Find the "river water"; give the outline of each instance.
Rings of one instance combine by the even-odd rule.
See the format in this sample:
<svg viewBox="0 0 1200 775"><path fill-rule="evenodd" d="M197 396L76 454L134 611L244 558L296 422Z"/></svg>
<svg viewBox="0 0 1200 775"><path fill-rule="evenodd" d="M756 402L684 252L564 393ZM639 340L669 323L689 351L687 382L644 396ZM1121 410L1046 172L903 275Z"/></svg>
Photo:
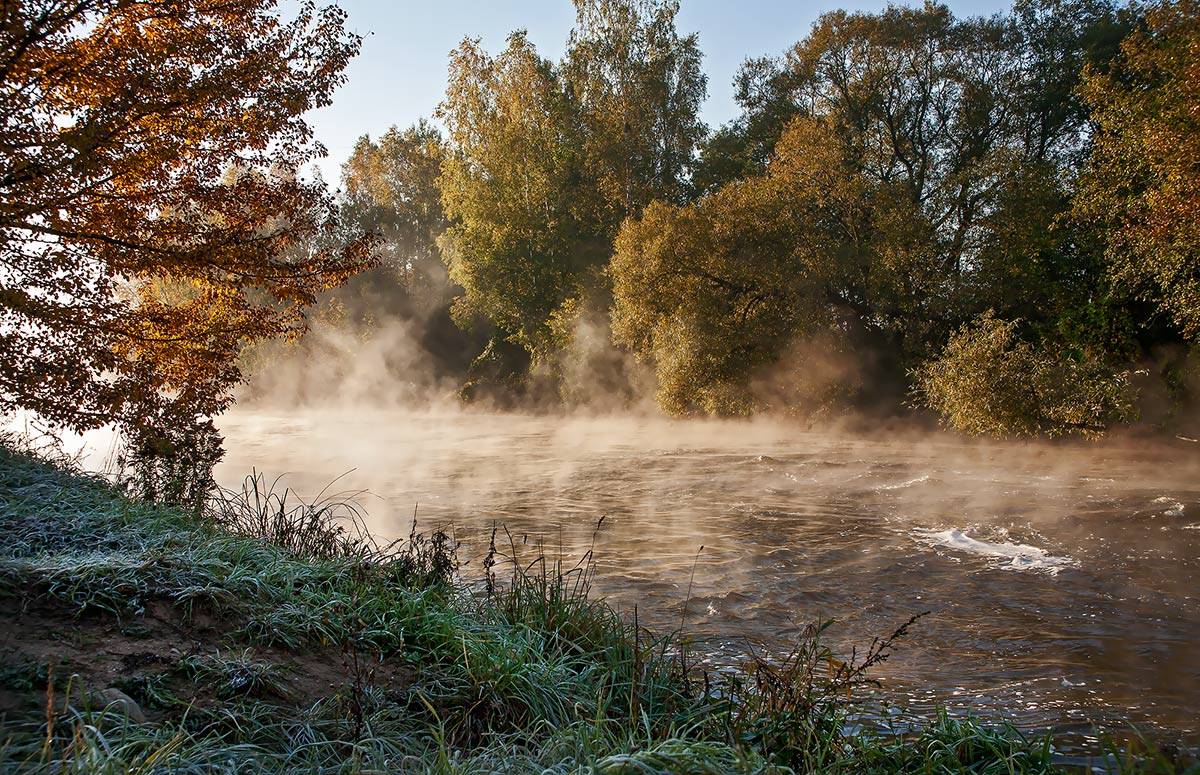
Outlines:
<svg viewBox="0 0 1200 775"><path fill-rule="evenodd" d="M875 675L907 708L1006 716L1028 730L1055 729L1078 754L1097 751L1094 726L1117 728L1131 722L1151 737L1197 743L1200 727L1200 445L1179 441L1153 445L1111 442L1100 445L971 443L946 434L842 434L808 431L780 422L672 421L647 417L577 418L459 413L238 411L221 418L228 452L217 479L231 487L254 467L311 496L342 473L333 491L368 490L358 497L374 532L385 537L407 536L415 512L420 530L448 529L461 541L465 575L478 574L492 527L502 523L522 547L577 558L595 543L599 594L661 631L680 627L716 662L755 651L779 654L808 622L832 617L831 641L842 650L865 647L918 612L929 611Z"/></svg>

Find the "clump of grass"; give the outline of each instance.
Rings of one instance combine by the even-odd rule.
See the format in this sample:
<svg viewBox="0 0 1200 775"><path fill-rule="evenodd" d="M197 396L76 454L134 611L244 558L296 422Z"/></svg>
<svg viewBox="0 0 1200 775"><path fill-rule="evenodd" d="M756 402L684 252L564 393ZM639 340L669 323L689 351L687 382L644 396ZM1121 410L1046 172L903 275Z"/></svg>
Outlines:
<svg viewBox="0 0 1200 775"><path fill-rule="evenodd" d="M245 649L239 654L232 656L223 656L218 652L211 655L189 655L179 661L176 668L192 678L200 680L215 688L216 695L223 698L274 696L287 699L288 690L284 680L284 669L270 663L254 659L250 649Z"/></svg>
<svg viewBox="0 0 1200 775"><path fill-rule="evenodd" d="M281 485L282 477L278 477L269 483L261 472L255 471L246 477L240 490L214 488L203 511L205 517L214 524L234 534L262 539L298 557L325 560L343 557L369 558L380 554L380 549L365 526L363 515L353 499L361 493L328 494L326 488L311 501L306 501L289 488Z"/></svg>
<svg viewBox="0 0 1200 775"><path fill-rule="evenodd" d="M214 488L203 511L204 519L223 531L264 541L300 559L333 561L350 558L362 565L385 566L393 576L404 579L410 586L425 587L450 583L458 569L457 545L445 531L437 530L428 536L418 532L415 519L408 539L380 544L367 527L365 515L356 500L363 492L328 493L332 482L310 501L304 499L282 483L282 476L268 482L264 474L255 471L246 477L240 489Z"/></svg>
<svg viewBox="0 0 1200 775"><path fill-rule="evenodd" d="M742 673L732 675L727 688L726 730L730 738L755 749L782 765L804 771L820 769L840 757L847 742L846 730L852 725L850 715L864 690L879 686L870 675L871 670L888 659L897 643L925 613L911 618L885 638L875 640L861 658L854 654L842 662L821 638L834 621L830 620L810 624L802 631L794 648L783 659L773 660L755 654Z"/></svg>
<svg viewBox="0 0 1200 775"><path fill-rule="evenodd" d="M593 547L574 561L559 554L550 558L540 546L526 556L508 531L497 527L492 536L484 566L487 572L480 610L511 635L497 672L514 676L507 684L522 687L512 698L522 700L524 707L506 707L508 713L528 712L532 717L566 723L581 717L631 719L646 723L659 732L705 714L707 706L696 701L696 688L687 672L680 639L649 634L592 593L596 566ZM520 677L531 658L522 655L530 651L539 655L548 669L545 682L523 687ZM505 551L498 547L496 538L503 532ZM569 678L582 675L590 679L579 684ZM593 676L603 678L599 695ZM508 567L506 578L495 569Z"/></svg>

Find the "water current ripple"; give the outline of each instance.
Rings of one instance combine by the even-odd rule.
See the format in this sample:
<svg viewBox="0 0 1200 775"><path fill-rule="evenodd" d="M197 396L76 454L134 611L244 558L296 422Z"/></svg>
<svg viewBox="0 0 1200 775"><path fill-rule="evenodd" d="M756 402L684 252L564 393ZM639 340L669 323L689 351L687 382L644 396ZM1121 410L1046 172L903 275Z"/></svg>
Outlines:
<svg viewBox="0 0 1200 775"><path fill-rule="evenodd" d="M876 676L916 713L940 706L983 714L1002 712L1030 730L1053 728L1073 733L1076 747L1094 744L1091 726L1132 722L1170 737L1198 742L1200 696L1200 529L1200 457L1188 445L1104 445L974 444L946 436L880 437L821 434L775 423L676 422L649 418L578 418L372 412L252 413L242 410L221 420L229 451L217 477L229 485L251 470L292 473L289 485L314 493L335 476L356 469L338 485L375 494L367 505L373 530L387 537L407 535L415 506L422 529L452 525L471 569L483 555L493 523L550 551L578 558L595 542L599 593L661 630L677 627L686 597L686 633L706 647L713 664L745 655L748 647L779 652L814 618L835 617L835 647L862 647L919 611L932 610Z"/></svg>

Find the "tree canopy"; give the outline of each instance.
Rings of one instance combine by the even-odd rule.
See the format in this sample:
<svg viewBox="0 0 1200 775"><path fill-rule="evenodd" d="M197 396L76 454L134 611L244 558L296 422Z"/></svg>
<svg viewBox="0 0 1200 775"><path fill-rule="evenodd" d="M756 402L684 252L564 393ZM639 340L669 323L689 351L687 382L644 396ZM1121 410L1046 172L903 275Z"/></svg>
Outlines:
<svg viewBox="0 0 1200 775"><path fill-rule="evenodd" d="M575 0L576 21L560 61L550 61L518 30L496 54L468 37L451 53L447 92L435 118L359 141L344 168L340 199L301 171L319 153L302 113L327 104L358 44L341 11L303 2L290 22L280 18L276 0L201 1L39 0L4 6L0 143L0 408L31 408L59 425L80 429L115 421L129 428L185 427L228 406L245 344L304 331L306 307L321 298L316 316L357 326L343 348L347 363L388 317L438 361L436 384L452 372L466 395L533 394L553 382L562 401L589 393L589 380L631 399L654 371L659 405L669 413L828 412L853 407L925 407L969 433L1097 435L1163 397L1155 422L1175 422L1200 389L1194 377L1200 320L1197 20L1194 0L1161 0L1119 8L1109 0L1018 0L1009 14L959 19L942 3L823 13L805 37L779 56L749 59L734 80L742 115L711 133L698 116L707 87L698 36L678 33L676 0ZM355 271L379 264L349 286L330 292Z"/></svg>
<svg viewBox="0 0 1200 775"><path fill-rule="evenodd" d="M889 400L920 384L917 397L966 430L982 430L986 422L956 423L972 413L949 404L980 393L944 394L920 367L929 362L965 374L986 360L960 355L984 332L1019 356L999 390L1036 374L1082 375L1040 395L1055 407L1041 407L1026 425L997 420L995 433L1089 431L1127 413L1115 367L1131 350L1120 300L1113 300L1096 241L1071 214L1072 187L1088 145L1087 106L1073 97L1085 62L1103 68L1124 28L1111 5L1083 2L1021 3L1012 15L956 20L946 6L890 7L880 13L827 12L783 59L748 61L737 83L745 114L707 141L696 177L697 202L681 205L655 204L623 227L612 264L614 337L656 367L660 404L671 412L743 412L769 408L809 413L836 400L860 405ZM1121 394L1095 414L1071 414L1061 407L1102 384ZM1046 341L1033 350L1073 366L1052 372L1015 340L1018 319L1022 336Z"/></svg>
<svg viewBox="0 0 1200 775"><path fill-rule="evenodd" d="M57 425L86 430L115 420L129 428L192 420L224 409L240 376L235 357L244 342L296 332L303 327L303 308L321 292L369 263L369 240L357 239L337 249L321 247L316 236L330 227L336 211L323 184L302 178L300 169L320 152L302 115L327 104L360 40L344 30L345 13L305 2L291 21L281 20L274 0L165 0L149 3L120 0L34 0L4 4L0 52L0 299L0 407L31 409Z"/></svg>
<svg viewBox="0 0 1200 775"><path fill-rule="evenodd" d="M403 130L393 126L375 142L365 135L358 140L350 157L343 166L343 219L354 231L374 231L379 239L376 247L380 254L381 269L390 274L406 289L429 288L439 284L444 273L437 244L448 226L437 183L444 154L444 144L440 131L427 121L423 120Z"/></svg>
<svg viewBox="0 0 1200 775"><path fill-rule="evenodd" d="M1200 5L1190 0L1150 4L1143 23L1121 42L1120 53L1107 68L1091 65L1084 71L1083 97L1094 112L1096 126L1093 155L1080 192L1078 207L1084 217L1097 219L1106 231L1106 252L1113 278L1169 315L1190 343L1200 341L1200 164Z"/></svg>
<svg viewBox="0 0 1200 775"><path fill-rule="evenodd" d="M439 113L447 127L448 150L441 180L444 204L452 223L444 245L451 278L464 289L458 306L460 320L480 316L493 322L505 338L543 360L563 344L555 323L579 308L579 299L604 288L603 274L619 224L654 199L681 200L695 148L705 128L696 116L706 89L696 37L680 37L673 26L678 3L641 0L577 0L577 21L563 62L557 65L541 57L523 33L514 33L504 51L493 58L470 39L452 53L448 91Z"/></svg>

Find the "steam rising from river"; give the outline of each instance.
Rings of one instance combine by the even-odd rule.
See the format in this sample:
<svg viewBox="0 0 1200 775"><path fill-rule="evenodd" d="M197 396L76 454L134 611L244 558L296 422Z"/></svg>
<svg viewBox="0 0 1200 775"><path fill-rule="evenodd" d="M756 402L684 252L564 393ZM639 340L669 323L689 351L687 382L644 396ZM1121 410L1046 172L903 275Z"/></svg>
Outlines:
<svg viewBox="0 0 1200 775"><path fill-rule="evenodd" d="M447 528L463 542L464 575L478 574L492 528L502 524L525 559L542 550L576 559L596 548L599 593L660 631L683 627L714 662L737 658L749 648L781 652L807 622L826 616L840 621L830 632L841 650L864 646L919 611L932 611L877 675L911 707L1000 712L1028 727L1072 730L1085 738L1094 723L1117 725L1127 718L1195 742L1200 691L1200 603L1200 444L1111 440L1100 444L975 442L894 422L855 421L823 429L773 417L742 420L666 420L645 403L654 386L646 369L611 349L604 326L581 316L574 349L559 370L581 411L526 414L462 406L455 394L461 376L431 366L432 323L392 322L364 336L319 328L309 357L268 360L255 385L270 401L246 402L219 420L228 448L217 479L232 487L254 467L312 497L343 473L333 489L358 493L373 532L384 538L407 536L415 512L419 529ZM838 360L837 349L815 341L793 346L800 364L823 352L822 369L808 370L819 402L821 386L864 376ZM769 402L799 370L785 367L761 376L753 389Z"/></svg>
<svg viewBox="0 0 1200 775"><path fill-rule="evenodd" d="M250 381L238 396L241 406L282 407L429 409L452 411L460 407L459 390L465 382L482 376L471 371L471 362L486 344L486 335L465 335L454 326L444 308L436 307L357 325L317 320L297 343L268 342L252 349L241 364ZM590 413L654 413L655 382L652 369L612 343L606 313L585 308L571 320L568 346L556 354L553 363L534 363L525 394L517 395L508 387L485 383L474 401L476 409L520 406L526 409L560 411L565 407Z"/></svg>
<svg viewBox="0 0 1200 775"><path fill-rule="evenodd" d="M422 412L382 410L235 412L222 420L229 452L218 478L231 485L250 469L291 473L289 483L310 495L346 471L337 488L370 491L360 499L376 532L386 537L406 536L415 510L420 529L451 528L461 541L466 575L477 573L493 526L505 525L526 559L541 548L578 559L595 542L600 591L619 607L664 630L684 625L715 660L745 653L748 640L763 650L784 649L804 624L818 617L836 617L835 639L840 646L863 645L919 611L934 611L879 675L915 704L936 701L983 712L999 709L1032 727L1084 728L1128 717L1196 737L1194 710L1200 697L1200 607L1194 579L1200 576L1200 457L1192 444L974 444L951 436L880 427L873 433L818 431L774 419L742 421L674 421L650 415L521 415L441 408Z"/></svg>

